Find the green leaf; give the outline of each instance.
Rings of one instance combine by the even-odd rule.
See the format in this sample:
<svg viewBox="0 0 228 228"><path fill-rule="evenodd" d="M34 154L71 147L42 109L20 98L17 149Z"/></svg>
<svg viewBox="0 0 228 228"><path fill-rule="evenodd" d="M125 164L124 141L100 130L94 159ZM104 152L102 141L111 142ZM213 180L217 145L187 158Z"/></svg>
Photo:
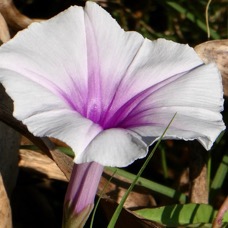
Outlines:
<svg viewBox="0 0 228 228"><path fill-rule="evenodd" d="M208 223L212 223L214 217L216 212L214 210L212 206L204 204L195 204L191 203L189 204L185 204L183 205L179 204L160 207L156 208L148 209L143 209L135 211L134 212L139 215L146 219L158 222L163 224L167 226L175 226L184 225Z"/></svg>
<svg viewBox="0 0 228 228"><path fill-rule="evenodd" d="M151 190L157 193L164 195L173 199L180 202L180 203L184 203L188 200L187 196L182 193L181 192L174 189L158 183L147 179L142 177L139 177L136 183L137 185L142 186ZM137 176L133 174L121 169L117 169L118 176L119 175L127 179L132 182L136 177ZM105 167L106 170L113 172L116 168L109 167Z"/></svg>
<svg viewBox="0 0 228 228"><path fill-rule="evenodd" d="M223 157L221 162L218 168L214 178L212 182L211 187L212 190L216 190L222 187L223 184L225 180L226 176L228 172L228 153L226 152Z"/></svg>
<svg viewBox="0 0 228 228"><path fill-rule="evenodd" d="M56 146L57 150L58 149L63 153L69 156L74 157L74 153L72 149L67 147L64 147ZM21 149L31 150L36 151L40 151L40 148L35 145L21 145L20 148Z"/></svg>

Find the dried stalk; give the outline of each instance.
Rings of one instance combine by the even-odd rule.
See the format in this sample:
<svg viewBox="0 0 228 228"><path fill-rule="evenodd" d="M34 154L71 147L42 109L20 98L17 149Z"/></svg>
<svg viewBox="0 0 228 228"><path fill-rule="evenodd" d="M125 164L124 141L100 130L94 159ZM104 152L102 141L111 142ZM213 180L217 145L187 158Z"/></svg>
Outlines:
<svg viewBox="0 0 228 228"><path fill-rule="evenodd" d="M4 18L0 12L0 40L4 43L10 40L10 35L8 27L6 22Z"/></svg>
<svg viewBox="0 0 228 228"><path fill-rule="evenodd" d="M34 21L33 20L26 16L20 13L18 9L15 6L12 0L0 0L0 11L9 26L17 30L17 31L25 28L30 24Z"/></svg>
<svg viewBox="0 0 228 228"><path fill-rule="evenodd" d="M5 189L4 186L3 180L1 174L0 175L0 203L1 201L0 208L0 227L5 228L12 228L12 217L10 203Z"/></svg>
<svg viewBox="0 0 228 228"><path fill-rule="evenodd" d="M213 223L213 224L212 228L218 228L222 227L222 222L224 214L228 211L228 197L226 197L226 198L219 210Z"/></svg>
<svg viewBox="0 0 228 228"><path fill-rule="evenodd" d="M190 202L193 203L199 203L208 204L208 195L209 195L207 179L207 165L206 167L208 156L208 152L200 145L196 142L192 142L193 146L191 153L190 166L190 173L189 171L190 179Z"/></svg>

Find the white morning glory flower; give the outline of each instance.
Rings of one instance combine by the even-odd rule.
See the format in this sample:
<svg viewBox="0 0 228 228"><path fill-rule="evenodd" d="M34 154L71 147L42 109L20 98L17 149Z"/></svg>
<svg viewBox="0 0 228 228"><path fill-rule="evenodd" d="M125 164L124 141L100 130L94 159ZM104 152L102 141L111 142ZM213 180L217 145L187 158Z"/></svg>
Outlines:
<svg viewBox="0 0 228 228"><path fill-rule="evenodd" d="M74 163L78 164L85 163L74 168L72 180L67 194L66 201L72 201L78 191L90 186L92 190L89 199L79 198L84 202L76 203L76 213L82 211L85 206L92 203L102 170L102 166L127 166L135 160L147 156L148 147L160 137L176 112L177 114L164 139L177 139L192 140L197 139L208 151L218 135L225 127L220 113L223 108L223 92L220 74L214 64L205 65L191 47L162 39L153 41L143 38L138 32L125 32L110 15L95 3L87 2L85 8L74 6L47 21L39 23L34 23L0 48L0 81L4 86L14 102L14 116L23 122L34 135L42 137L46 136L58 138L68 144L75 153ZM85 180L81 173L86 172L85 177L90 175L88 170L93 170L95 176L88 178L87 184L76 187Z"/></svg>

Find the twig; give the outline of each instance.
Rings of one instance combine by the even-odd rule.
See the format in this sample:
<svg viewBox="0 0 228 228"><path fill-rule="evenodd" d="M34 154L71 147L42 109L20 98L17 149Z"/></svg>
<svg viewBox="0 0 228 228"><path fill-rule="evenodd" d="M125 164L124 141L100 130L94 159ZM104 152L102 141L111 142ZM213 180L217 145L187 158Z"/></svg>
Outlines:
<svg viewBox="0 0 228 228"><path fill-rule="evenodd" d="M0 12L0 40L4 43L8 41L9 39L10 41L10 35L8 27L6 22L4 18Z"/></svg>
<svg viewBox="0 0 228 228"><path fill-rule="evenodd" d="M205 12L206 22L207 31L208 39L210 38L210 29L208 15L209 7L212 0L209 0L206 6Z"/></svg>
<svg viewBox="0 0 228 228"><path fill-rule="evenodd" d="M12 0L0 0L0 11L1 13L8 25L17 30L20 30L25 28L30 24L34 21L33 20L26 16L20 13L18 9L15 6Z"/></svg>
<svg viewBox="0 0 228 228"><path fill-rule="evenodd" d="M228 197L226 197L226 198L219 210L213 223L213 224L212 228L218 228L222 227L222 222L224 214L228 211Z"/></svg>
<svg viewBox="0 0 228 228"><path fill-rule="evenodd" d="M6 191L4 185L1 173L0 174L0 203L1 201L0 208L0 227L8 228L12 228L12 216L10 204Z"/></svg>
<svg viewBox="0 0 228 228"><path fill-rule="evenodd" d="M206 167L208 156L208 152L203 149L200 145L196 144L196 142L193 142L193 150L191 151L190 170L190 202L193 203L202 203L207 204L208 202L208 198L209 192L208 194L207 174L207 167Z"/></svg>

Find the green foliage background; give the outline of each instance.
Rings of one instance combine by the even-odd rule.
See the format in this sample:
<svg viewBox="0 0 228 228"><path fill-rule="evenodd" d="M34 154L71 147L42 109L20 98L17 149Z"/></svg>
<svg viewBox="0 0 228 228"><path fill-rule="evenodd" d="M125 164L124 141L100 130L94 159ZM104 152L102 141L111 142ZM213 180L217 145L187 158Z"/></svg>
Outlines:
<svg viewBox="0 0 228 228"><path fill-rule="evenodd" d="M208 40L206 28L206 20L205 13L208 0L178 0L174 1L168 0L102 0L100 1L96 1L109 11L117 20L122 27L126 30L136 30L146 37L153 39L161 37L182 43L187 43L193 46ZM84 5L86 1L72 0L15 0L15 4L19 7L19 9L29 16L40 18L49 18L71 5ZM226 39L228 36L228 4L227 0L212 0L208 11L210 30L211 28L211 39Z"/></svg>

